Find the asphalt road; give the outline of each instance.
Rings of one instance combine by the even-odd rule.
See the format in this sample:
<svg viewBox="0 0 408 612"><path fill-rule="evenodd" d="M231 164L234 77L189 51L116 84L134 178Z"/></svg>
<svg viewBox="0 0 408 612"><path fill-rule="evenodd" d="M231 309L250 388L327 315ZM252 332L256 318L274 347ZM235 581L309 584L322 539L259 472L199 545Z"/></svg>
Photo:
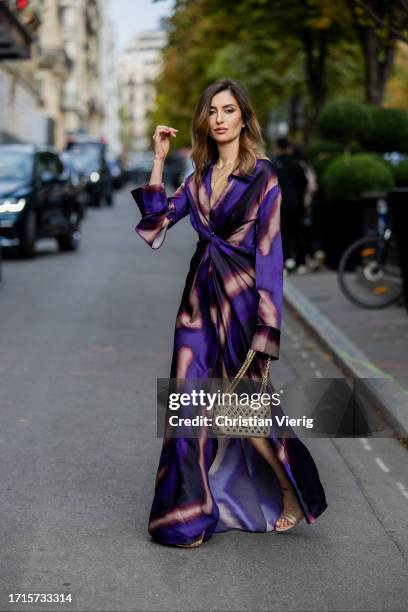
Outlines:
<svg viewBox="0 0 408 612"><path fill-rule="evenodd" d="M5 259L0 295L0 482L0 610L184 610L359 611L406 610L408 598L408 451L394 439L307 439L307 445L316 460L330 507L313 525L300 524L291 534L254 534L236 531L217 534L201 548L186 551L153 543L146 530L161 442L156 436L155 405L156 378L169 376L174 320L196 238L186 219L170 230L162 247L154 252L133 231L139 217L127 188L119 194L115 208L90 209L83 226L83 241L80 253L60 254L52 241L39 242L35 261ZM332 363L296 321L285 312L281 359L270 367L275 386L294 376L341 376ZM9 593L72 593L72 603L56 604L9 603Z"/></svg>

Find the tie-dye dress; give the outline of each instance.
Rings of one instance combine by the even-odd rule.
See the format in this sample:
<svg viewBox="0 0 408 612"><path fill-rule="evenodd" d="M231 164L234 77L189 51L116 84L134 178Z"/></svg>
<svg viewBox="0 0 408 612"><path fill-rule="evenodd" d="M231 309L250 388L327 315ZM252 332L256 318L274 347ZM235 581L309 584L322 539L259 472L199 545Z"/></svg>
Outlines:
<svg viewBox="0 0 408 612"><path fill-rule="evenodd" d="M184 379L233 378L251 348L258 352L251 365L251 376L260 378L265 356L269 355L275 360L279 358L283 289L283 263L280 224L281 193L275 166L267 158L258 158L254 170L247 175L236 171L229 176L228 185L210 208L212 163L208 168L198 192L192 173L169 198L163 184L142 186L130 191L142 214L135 230L153 250L162 246L167 230L188 214L199 239L190 266L175 324L174 346L170 377ZM190 544L202 538L207 541L214 533L235 529L263 532L272 531L283 508L281 488L273 469L247 439L203 436L195 438L164 437L147 531L156 539L165 544ZM272 430L268 439L295 490L307 523L312 523L328 506L314 461L306 447L296 436L279 438Z"/></svg>

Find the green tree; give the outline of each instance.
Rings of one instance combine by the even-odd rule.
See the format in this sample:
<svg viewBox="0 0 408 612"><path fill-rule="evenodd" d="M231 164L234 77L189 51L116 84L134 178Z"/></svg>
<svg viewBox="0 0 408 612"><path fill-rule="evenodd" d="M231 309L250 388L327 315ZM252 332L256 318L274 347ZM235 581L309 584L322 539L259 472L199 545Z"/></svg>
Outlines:
<svg viewBox="0 0 408 612"><path fill-rule="evenodd" d="M248 89L262 124L266 126L272 111L276 119L289 117L291 130L302 129L306 139L315 131L318 113L327 98L346 88L350 95L361 95L363 70L357 44L347 29L347 16L341 20L329 0L245 0L238 2L231 0L176 0L174 14L168 21L169 41L164 53L164 70L157 83L157 107L151 118L153 123L169 122L179 129L178 144L188 144L191 113L198 96L204 87L217 78L228 77L241 81ZM303 126L299 121L298 107L307 118Z"/></svg>
<svg viewBox="0 0 408 612"><path fill-rule="evenodd" d="M344 0L349 10L354 28L361 46L364 59L365 71L365 99L367 103L379 106L383 103L387 81L390 77L393 69L398 41L408 42L408 5L406 0Z"/></svg>

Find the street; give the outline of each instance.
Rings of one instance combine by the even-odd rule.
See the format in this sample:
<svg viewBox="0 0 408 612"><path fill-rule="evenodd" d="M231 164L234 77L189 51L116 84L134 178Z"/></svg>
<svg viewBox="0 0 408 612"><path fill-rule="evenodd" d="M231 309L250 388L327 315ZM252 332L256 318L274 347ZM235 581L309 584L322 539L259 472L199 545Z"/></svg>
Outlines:
<svg viewBox="0 0 408 612"><path fill-rule="evenodd" d="M327 497L328 509L312 526L303 522L288 534L231 531L217 535L197 550L184 550L155 544L146 531L161 443L156 436L156 378L169 376L175 318L196 238L187 218L169 231L162 247L153 252L134 231L139 215L127 186L118 193L114 208L89 209L82 227L82 246L77 253L59 253L52 239L37 243L37 256L34 260L5 259L0 290L1 320L0 385L1 424L0 435L1 520L0 524L1 610L254 610L406 611L408 598L408 482L407 449L395 439L308 439L306 443L316 462ZM281 358L270 367L274 385L297 376L342 376L336 366L289 312L285 310ZM11 593L72 593L72 603L49 604L9 603Z"/></svg>

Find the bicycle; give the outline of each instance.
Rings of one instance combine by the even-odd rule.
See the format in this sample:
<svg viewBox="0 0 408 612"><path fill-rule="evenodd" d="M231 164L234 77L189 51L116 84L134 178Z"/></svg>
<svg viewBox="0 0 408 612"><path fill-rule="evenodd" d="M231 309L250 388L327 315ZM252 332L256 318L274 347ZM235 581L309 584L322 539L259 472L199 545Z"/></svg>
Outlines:
<svg viewBox="0 0 408 612"><path fill-rule="evenodd" d="M343 293L350 301L358 306L368 309L376 309L385 308L399 301L403 295L403 285L398 260L396 244L389 218L387 204L384 199L378 199L377 204L377 228L378 234L364 236L348 246L340 261L337 274L338 282Z"/></svg>

